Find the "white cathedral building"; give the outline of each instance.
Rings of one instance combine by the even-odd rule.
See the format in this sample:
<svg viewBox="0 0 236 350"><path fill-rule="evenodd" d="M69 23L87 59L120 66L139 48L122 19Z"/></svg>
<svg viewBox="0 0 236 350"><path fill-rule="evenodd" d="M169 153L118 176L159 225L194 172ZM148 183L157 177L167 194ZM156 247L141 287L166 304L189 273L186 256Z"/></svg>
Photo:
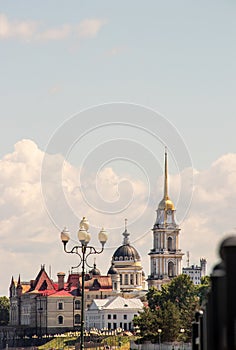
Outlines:
<svg viewBox="0 0 236 350"><path fill-rule="evenodd" d="M150 274L148 277L148 288L154 286L160 289L162 284L167 283L171 280L170 279L181 274L182 270L181 264L183 255L179 246L179 239L180 229L175 220L175 208L173 203L170 199L168 193L168 178L167 157L167 153L165 150L164 173L164 195L158 206L157 213L157 217L152 230L153 232L153 247L150 252Z"/></svg>
<svg viewBox="0 0 236 350"><path fill-rule="evenodd" d="M181 251L179 242L180 228L175 219L175 207L168 194L168 169L167 152L165 149L164 162L164 189L163 197L158 206L156 220L153 227L153 246L149 252L150 260L150 273L147 280L148 288L154 286L159 290L162 284L168 283L173 278L183 273L188 274L192 280L192 272L190 273L188 268L182 268L182 260L184 253ZM117 248L112 257L112 263L107 275L111 275L113 291L129 293L141 291L145 289L145 277L141 262L140 256L136 249L130 244L129 237L130 235L127 230L127 220L125 220L125 229L123 233L123 244ZM202 260L201 268L198 269L203 277L206 273L206 259ZM193 282L196 283L196 272L194 271L194 278ZM200 280L199 274L198 284Z"/></svg>
<svg viewBox="0 0 236 350"><path fill-rule="evenodd" d="M125 229L123 233L123 241L122 245L117 248L114 253L112 257L111 266L106 274L111 277L112 281L112 285L113 291L125 293L132 295L132 293L137 293L145 289L145 276L141 262L141 259L139 254L135 247L130 244L129 238L130 234L127 229L127 219L125 219Z"/></svg>

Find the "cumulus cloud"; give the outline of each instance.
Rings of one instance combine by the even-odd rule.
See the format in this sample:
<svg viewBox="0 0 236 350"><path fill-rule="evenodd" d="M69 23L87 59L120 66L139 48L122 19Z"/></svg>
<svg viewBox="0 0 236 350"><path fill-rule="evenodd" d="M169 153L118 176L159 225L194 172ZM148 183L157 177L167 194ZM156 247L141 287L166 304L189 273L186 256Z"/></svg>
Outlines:
<svg viewBox="0 0 236 350"><path fill-rule="evenodd" d="M96 37L101 28L106 24L106 21L104 20L98 19L94 18L96 19L86 19L82 21L81 22L77 27L78 33L79 38L84 38L82 39L88 38L92 38Z"/></svg>
<svg viewBox="0 0 236 350"><path fill-rule="evenodd" d="M57 28L50 28L38 34L38 38L41 40L45 41L52 40L62 40L68 38L73 30L72 26L66 24L62 26Z"/></svg>
<svg viewBox="0 0 236 350"><path fill-rule="evenodd" d="M209 268L211 268L213 263L218 259L218 245L224 237L234 232L234 211L232 210L236 203L236 154L226 154L214 162L209 169L204 171L195 173L195 185L192 204L187 217L184 221L182 227L183 234L182 239L184 248L192 253L192 260L196 263L200 255L207 258L209 263Z"/></svg>
<svg viewBox="0 0 236 350"><path fill-rule="evenodd" d="M105 25L106 21L98 18L88 19L83 20L79 23L73 25L69 24L62 24L61 26L55 27L44 28L45 26L42 22L30 20L12 20L8 18L6 14L0 12L0 39L20 39L26 41L39 41L43 42L48 41L55 41L64 40L70 37L73 37L79 39L90 39L96 37L100 30Z"/></svg>
<svg viewBox="0 0 236 350"><path fill-rule="evenodd" d="M11 21L8 18L5 14L0 14L0 39L16 38L23 39L31 39L36 33L39 24L35 21L30 20L22 21L15 20Z"/></svg>
<svg viewBox="0 0 236 350"><path fill-rule="evenodd" d="M13 152L6 155L0 160L0 208L1 242L0 250L1 280L0 295L6 295L12 274L16 279L20 272L23 280L29 280L35 277L41 264L46 264L47 271L51 265L54 279L58 270L67 272L70 267L77 265L78 261L77 257L67 255L63 252L60 240L60 230L66 224L71 231L72 245L76 240L76 235L80 218L85 215L89 218L93 244L97 244L97 234L102 224L109 229L109 239L107 248L101 257L97 256L97 264L104 274L107 272L114 249L122 243L122 233L124 229L124 218L128 218L128 228L131 234L129 238L141 254L146 276L149 272L149 260L148 253L152 247L152 234L151 229L155 220L155 209L161 199L155 194L151 194L155 199L155 206L148 200L149 194L146 184L128 174L119 175L112 167L105 167L95 174L91 169L81 169L72 165L59 154L45 154L32 140L21 140L15 146ZM236 194L236 154L228 154L215 161L209 168L203 171L195 171L193 199L188 214L180 224L181 228L180 242L183 252L190 251L190 263L199 263L200 257L204 256L208 261L209 270L217 260L217 247L222 238L234 229L234 210ZM179 176L174 174L169 176L169 195L176 205L176 217L181 216L182 204L178 199ZM42 164L46 157L48 161L44 176L42 176ZM188 178L189 169L184 169L183 178ZM163 181L161 177L158 181L162 193ZM41 181L46 181L43 192ZM59 192L61 186L63 197ZM56 226L51 219L56 220ZM193 188L190 183L189 191ZM54 212L50 211L53 206Z"/></svg>

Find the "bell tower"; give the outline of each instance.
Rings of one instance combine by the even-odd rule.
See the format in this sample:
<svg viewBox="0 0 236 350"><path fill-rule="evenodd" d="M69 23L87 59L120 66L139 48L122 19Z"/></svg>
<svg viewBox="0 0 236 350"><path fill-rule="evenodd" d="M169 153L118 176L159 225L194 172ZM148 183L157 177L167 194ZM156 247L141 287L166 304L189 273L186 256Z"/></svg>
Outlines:
<svg viewBox="0 0 236 350"><path fill-rule="evenodd" d="M148 288L154 286L160 289L162 284L169 282L171 278L181 274L181 268L182 256L184 255L179 248L179 237L180 229L175 220L175 208L173 203L170 199L168 193L168 174L167 151L165 148L164 169L164 193L163 198L160 202L156 211L157 213L157 217L152 230L153 232L153 247L149 253L150 259L150 270L151 272L147 280L148 284Z"/></svg>

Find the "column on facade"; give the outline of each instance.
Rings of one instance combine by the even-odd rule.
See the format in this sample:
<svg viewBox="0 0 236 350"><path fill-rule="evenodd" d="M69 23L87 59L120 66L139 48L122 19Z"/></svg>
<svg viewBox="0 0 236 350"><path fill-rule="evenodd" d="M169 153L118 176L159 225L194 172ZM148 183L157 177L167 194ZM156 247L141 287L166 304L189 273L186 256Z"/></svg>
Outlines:
<svg viewBox="0 0 236 350"><path fill-rule="evenodd" d="M166 250L166 233L163 233L163 249Z"/></svg>
<svg viewBox="0 0 236 350"><path fill-rule="evenodd" d="M177 243L176 239L176 235L173 235L173 244L172 249L176 250L176 243Z"/></svg>
<svg viewBox="0 0 236 350"><path fill-rule="evenodd" d="M178 276L181 272L181 259L179 258L177 259L178 263Z"/></svg>
<svg viewBox="0 0 236 350"><path fill-rule="evenodd" d="M124 283L124 277L122 273L120 273L121 278L120 283L120 285L123 285Z"/></svg>

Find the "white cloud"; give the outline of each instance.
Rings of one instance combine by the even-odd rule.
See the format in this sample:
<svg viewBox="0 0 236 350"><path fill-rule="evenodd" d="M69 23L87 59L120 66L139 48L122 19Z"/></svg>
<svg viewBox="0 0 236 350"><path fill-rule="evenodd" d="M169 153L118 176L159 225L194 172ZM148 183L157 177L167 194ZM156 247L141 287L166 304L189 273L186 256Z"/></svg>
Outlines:
<svg viewBox="0 0 236 350"><path fill-rule="evenodd" d="M44 41L55 40L62 40L68 38L71 34L73 29L71 25L66 24L62 26L57 28L51 28L44 31L39 34L38 37L39 39Z"/></svg>
<svg viewBox="0 0 236 350"><path fill-rule="evenodd" d="M155 220L155 210L160 199L153 194L156 204L154 208L147 200L149 196L146 185L140 180L126 174L122 176L117 174L112 167L103 168L98 174L93 173L87 169L79 169L66 162L61 155L47 155L50 165L45 169L46 193L46 203L51 205L55 209L54 213L50 212L51 206L47 207L57 224L58 228L54 226L45 208L41 190L41 180L40 175L42 163L45 155L32 140L22 140L16 144L13 152L4 156L0 162L0 212L1 242L0 251L1 279L0 294L6 294L12 274L16 279L20 272L23 280L34 278L41 264L46 264L47 270L51 264L54 279L58 270L67 272L70 266L75 266L78 262L78 258L63 253L62 247L59 236L61 229L66 223L71 231L72 245L75 241L79 220L84 214L88 217L91 224L92 244L98 244L96 235L102 225L109 229L109 239L106 250L102 255L97 257L97 264L104 274L107 272L114 249L123 241L122 233L124 229L124 218L128 218L128 228L131 234L130 239L141 254L144 267L147 276L149 272L149 260L148 253L152 247L152 234L151 229ZM217 249L219 243L227 232L231 232L235 225L234 210L236 202L236 153L223 156L215 162L205 171L195 171L195 186L192 203L187 217L181 224L181 247L184 252L190 251L190 263L198 263L200 257L204 256L208 261L209 271L218 258ZM170 177L169 193L171 198L175 203L177 211L177 219L182 209L182 203L176 203L174 199L177 192L179 176L174 175ZM183 178L187 178L189 170L185 169ZM58 193L61 186L64 196ZM164 182L160 178L160 187ZM103 212L95 210L96 207Z"/></svg>
<svg viewBox="0 0 236 350"><path fill-rule="evenodd" d="M0 14L0 39L16 38L25 39L27 40L32 38L35 34L37 30L38 26L38 22L29 20L23 21L10 21L5 14Z"/></svg>
<svg viewBox="0 0 236 350"><path fill-rule="evenodd" d="M64 40L70 37L73 37L79 39L90 39L96 37L100 30L105 25L106 21L98 18L82 20L80 23L72 25L65 23L58 27L51 27L44 29L45 25L41 22L30 20L10 20L5 13L0 13L0 39L20 39L26 41L55 41Z"/></svg>
<svg viewBox="0 0 236 350"><path fill-rule="evenodd" d="M88 38L92 38L96 37L98 33L101 29L106 23L106 21L105 20L97 19L86 19L82 21L81 22L77 27L78 31L78 34L79 38L83 38L84 39Z"/></svg>

